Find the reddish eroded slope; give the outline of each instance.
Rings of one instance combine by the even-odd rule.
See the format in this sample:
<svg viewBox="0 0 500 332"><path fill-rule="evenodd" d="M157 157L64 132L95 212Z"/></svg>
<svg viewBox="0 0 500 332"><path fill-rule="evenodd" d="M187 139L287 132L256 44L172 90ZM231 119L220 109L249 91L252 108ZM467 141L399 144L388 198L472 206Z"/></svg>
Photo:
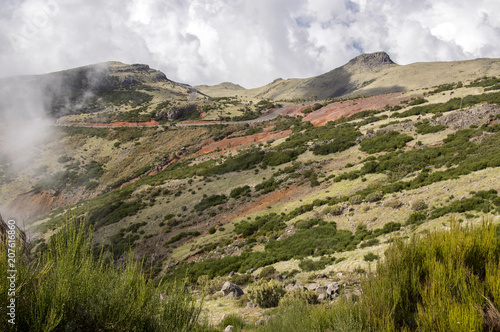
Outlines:
<svg viewBox="0 0 500 332"><path fill-rule="evenodd" d="M215 141L209 140L204 143L202 147L196 154L204 154L212 152L218 149L225 151L233 151L249 147L250 146L255 143L265 142L269 140L275 140L281 138L286 137L290 135L292 131L290 130L283 130L285 131L273 132L264 132L242 137L228 138L219 141Z"/></svg>
<svg viewBox="0 0 500 332"><path fill-rule="evenodd" d="M318 110L308 114L304 117L303 121L310 121L315 126L323 126L329 121L334 121L342 117L348 117L356 113L367 110L380 110L384 109L386 105L393 106L398 105L401 101L409 99L411 96L400 93L393 93L391 94L381 95L351 100L336 102L330 104ZM308 106L301 106L296 105L287 108L281 115L298 116L305 116L302 112Z"/></svg>

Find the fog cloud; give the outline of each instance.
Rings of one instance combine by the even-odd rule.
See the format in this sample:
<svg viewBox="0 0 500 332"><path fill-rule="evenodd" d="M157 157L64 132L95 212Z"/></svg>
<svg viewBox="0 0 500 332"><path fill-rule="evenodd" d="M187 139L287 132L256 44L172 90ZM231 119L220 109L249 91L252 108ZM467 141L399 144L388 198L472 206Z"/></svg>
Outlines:
<svg viewBox="0 0 500 332"><path fill-rule="evenodd" d="M170 79L191 84L214 84L229 80L247 87L262 86L278 77L308 77L320 74L342 65L355 56L366 52L387 51L396 63L404 64L421 61L470 59L480 57L500 57L500 15L500 2L492 0L439 0L407 1L385 0L376 1L358 0L188 0L184 1L166 0L86 1L64 0L31 0L17 1L7 0L0 10L0 76L41 73L112 60L130 63L145 63L164 72Z"/></svg>

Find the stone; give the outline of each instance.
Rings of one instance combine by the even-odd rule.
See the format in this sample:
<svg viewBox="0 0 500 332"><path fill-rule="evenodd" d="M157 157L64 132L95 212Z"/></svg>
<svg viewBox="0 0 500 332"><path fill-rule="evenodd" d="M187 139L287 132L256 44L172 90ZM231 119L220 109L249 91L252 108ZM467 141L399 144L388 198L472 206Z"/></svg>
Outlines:
<svg viewBox="0 0 500 332"><path fill-rule="evenodd" d="M258 307L257 303L252 302L248 302L246 306L246 309L253 309Z"/></svg>
<svg viewBox="0 0 500 332"><path fill-rule="evenodd" d="M231 271L228 276L230 277L234 276L235 272L233 271Z"/></svg>
<svg viewBox="0 0 500 332"><path fill-rule="evenodd" d="M318 297L318 301L322 301L326 300L326 294L322 293L324 294L319 294Z"/></svg>
<svg viewBox="0 0 500 332"><path fill-rule="evenodd" d="M238 297L244 294L243 290L237 285L228 281L226 282L225 282L221 290L221 292L225 295L223 296L231 295L234 297Z"/></svg>
<svg viewBox="0 0 500 332"><path fill-rule="evenodd" d="M232 332L234 327L232 325L228 325L224 330L223 332Z"/></svg>

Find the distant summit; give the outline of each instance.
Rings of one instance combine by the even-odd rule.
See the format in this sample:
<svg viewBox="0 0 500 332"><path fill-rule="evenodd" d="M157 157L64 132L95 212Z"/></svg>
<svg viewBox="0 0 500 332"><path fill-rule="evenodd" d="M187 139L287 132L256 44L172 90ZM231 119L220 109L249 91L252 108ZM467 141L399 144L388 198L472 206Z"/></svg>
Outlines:
<svg viewBox="0 0 500 332"><path fill-rule="evenodd" d="M373 53L362 54L350 60L346 65L346 67L355 67L374 68L387 65L395 65L396 63L392 61L388 54L384 52L375 52Z"/></svg>

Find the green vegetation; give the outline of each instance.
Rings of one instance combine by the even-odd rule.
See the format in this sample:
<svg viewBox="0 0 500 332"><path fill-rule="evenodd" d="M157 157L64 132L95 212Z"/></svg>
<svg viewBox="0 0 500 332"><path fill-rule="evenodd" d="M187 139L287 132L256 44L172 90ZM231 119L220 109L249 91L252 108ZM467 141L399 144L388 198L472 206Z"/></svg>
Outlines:
<svg viewBox="0 0 500 332"><path fill-rule="evenodd" d="M447 127L443 125L436 125L434 126L429 124L429 120L425 120L421 122L417 122L415 125L417 134L426 134L439 132L445 130Z"/></svg>
<svg viewBox="0 0 500 332"><path fill-rule="evenodd" d="M249 299L258 304L260 307L265 308L276 307L281 299L286 292L281 284L272 280L269 281L261 280L250 286L247 292Z"/></svg>
<svg viewBox="0 0 500 332"><path fill-rule="evenodd" d="M395 131L390 131L386 133L380 133L373 137L364 139L360 144L360 150L371 154L384 151L391 152L406 146L406 143L414 139L406 134L402 134Z"/></svg>
<svg viewBox="0 0 500 332"><path fill-rule="evenodd" d="M95 256L91 230L70 220L53 236L38 256L22 257L19 250L15 268L17 270L16 309L15 325L8 324L7 307L9 300L7 286L4 282L0 284L0 323L6 331L59 331L71 329L75 330L156 331L204 330L197 323L201 308L184 288L171 285L155 286L142 272L142 265L135 262L132 257L119 269L106 262L103 255ZM8 270L7 263L7 245L1 244L0 266L4 271ZM23 245L18 241L18 249Z"/></svg>
<svg viewBox="0 0 500 332"><path fill-rule="evenodd" d="M500 92L496 92L492 93L487 93L479 95L469 95L463 98L453 98L446 102L442 103L431 104L423 106L417 106L405 111L401 113L393 113L392 116L393 117L401 118L416 115L424 115L430 113L435 114L439 114L475 105L483 102L487 102L493 104L500 104Z"/></svg>
<svg viewBox="0 0 500 332"><path fill-rule="evenodd" d="M215 206L226 203L229 199L224 195L213 195L205 197L204 197L200 202L194 205L194 209L197 211L203 211L213 206Z"/></svg>

